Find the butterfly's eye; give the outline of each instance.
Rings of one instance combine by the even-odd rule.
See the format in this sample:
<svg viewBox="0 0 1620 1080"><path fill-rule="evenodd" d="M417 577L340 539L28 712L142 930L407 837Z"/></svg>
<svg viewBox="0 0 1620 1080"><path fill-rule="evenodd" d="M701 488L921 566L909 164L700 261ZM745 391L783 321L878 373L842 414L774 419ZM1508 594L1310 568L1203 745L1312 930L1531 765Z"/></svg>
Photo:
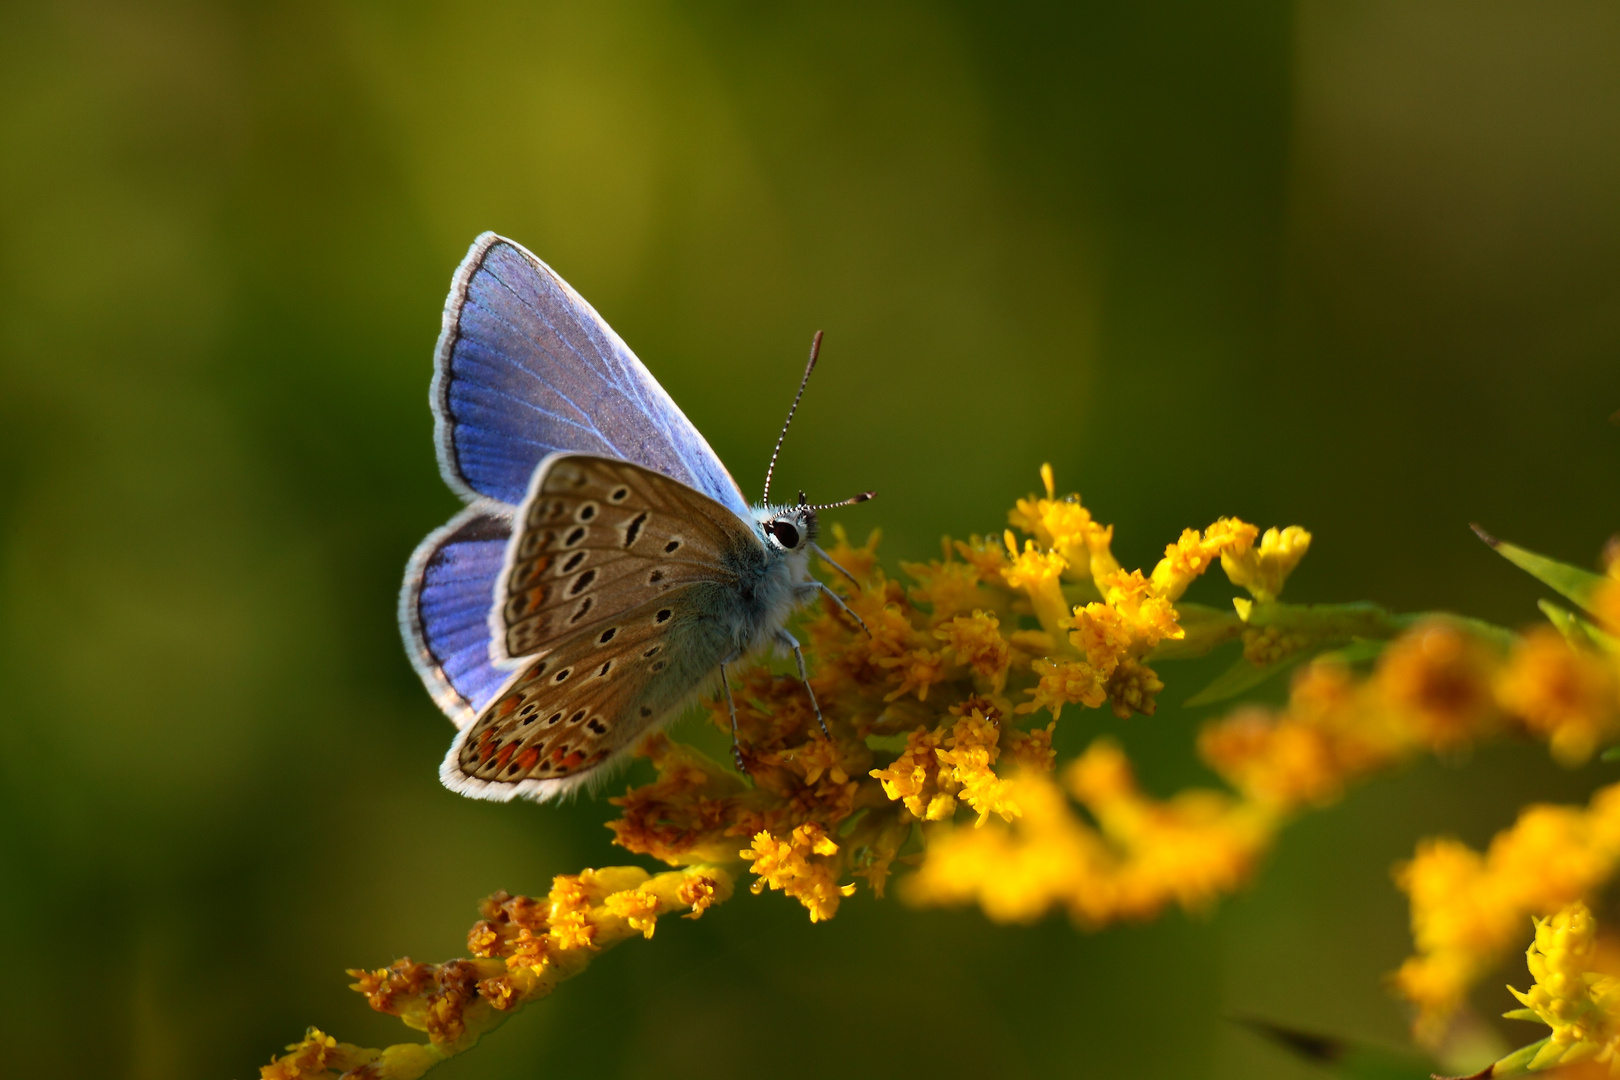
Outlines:
<svg viewBox="0 0 1620 1080"><path fill-rule="evenodd" d="M794 524L785 520L777 520L770 523L768 527L772 535L783 548L790 550L795 549L800 541L800 533Z"/></svg>

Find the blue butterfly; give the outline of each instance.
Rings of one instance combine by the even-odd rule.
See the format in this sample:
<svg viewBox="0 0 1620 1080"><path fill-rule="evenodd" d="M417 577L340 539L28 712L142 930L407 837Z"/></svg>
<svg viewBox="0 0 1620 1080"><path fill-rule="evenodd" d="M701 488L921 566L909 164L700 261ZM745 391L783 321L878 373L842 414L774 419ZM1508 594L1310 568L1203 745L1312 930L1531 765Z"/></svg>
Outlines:
<svg viewBox="0 0 1620 1080"><path fill-rule="evenodd" d="M398 616L410 659L430 693L460 729L439 773L446 786L467 796L504 801L520 796L544 801L598 777L718 676L731 712L734 757L743 768L726 668L773 644L791 651L805 679L803 655L784 624L796 607L823 593L854 617L838 595L808 574L809 555L819 553L817 511L870 499L870 491L833 505L771 505L767 498L781 438L773 452L761 504L752 508L713 450L622 340L559 275L519 244L487 232L475 241L453 277L436 352L431 397L440 474L469 505L419 544L407 567ZM821 338L817 332L804 378L813 370Z"/></svg>

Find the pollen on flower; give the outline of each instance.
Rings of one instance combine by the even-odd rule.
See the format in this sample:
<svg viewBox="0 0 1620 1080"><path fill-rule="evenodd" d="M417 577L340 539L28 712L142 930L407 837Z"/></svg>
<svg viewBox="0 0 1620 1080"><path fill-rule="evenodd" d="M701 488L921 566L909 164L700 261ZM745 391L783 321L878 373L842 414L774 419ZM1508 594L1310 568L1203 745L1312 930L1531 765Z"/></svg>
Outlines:
<svg viewBox="0 0 1620 1080"><path fill-rule="evenodd" d="M854 576L856 580L864 583L871 579L877 564L876 548L881 537L881 530L873 529L864 544L859 547L852 546L843 523L835 522L831 528L833 543L827 551L830 560Z"/></svg>

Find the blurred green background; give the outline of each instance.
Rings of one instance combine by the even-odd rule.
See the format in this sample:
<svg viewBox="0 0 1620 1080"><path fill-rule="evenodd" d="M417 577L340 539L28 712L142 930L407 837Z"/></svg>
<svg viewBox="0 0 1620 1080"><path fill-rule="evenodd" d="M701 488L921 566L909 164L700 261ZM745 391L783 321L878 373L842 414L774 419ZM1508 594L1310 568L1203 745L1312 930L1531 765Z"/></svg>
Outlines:
<svg viewBox="0 0 1620 1080"><path fill-rule="evenodd" d="M1291 598L1450 608L1513 625L1532 620L1537 589L1470 536L1470 519L1528 546L1588 564L1617 526L1620 383L1620 7L1604 2L866 4L395 2L172 3L81 0L0 6L0 673L6 696L0 770L0 1039L6 1076L244 1079L309 1023L368 1046L409 1034L346 989L343 967L461 955L477 899L496 888L540 893L555 873L616 862L600 800L548 807L477 804L441 789L435 771L452 733L406 665L394 623L395 588L410 548L457 507L435 473L425 395L449 273L480 229L503 231L547 259L609 318L754 493L813 330L826 329L824 359L783 457L784 484L828 499L873 486L881 500L842 515L857 536L881 524L888 561L936 552L939 534L997 529L1044 459L1109 522L1126 565L1149 565L1178 530L1227 514L1316 532ZM1083 935L1060 920L1020 929L860 896L819 927L781 895L747 898L618 950L434 1076L871 1077L905 1075L1293 1078L1317 1075L1225 1019L1239 1013L1400 1046L1405 1020L1380 983L1407 951L1406 909L1387 872L1431 831L1483 842L1528 799L1583 799L1614 767L1561 772L1537 748L1504 747L1378 780L1288 831L1256 886L1206 916ZM1199 714L1177 707L1219 664L1165 669L1171 686L1155 718L1065 717L1067 746L1115 730L1156 792L1208 780L1190 749ZM1513 963L1478 996L1487 1013L1506 1008Z"/></svg>

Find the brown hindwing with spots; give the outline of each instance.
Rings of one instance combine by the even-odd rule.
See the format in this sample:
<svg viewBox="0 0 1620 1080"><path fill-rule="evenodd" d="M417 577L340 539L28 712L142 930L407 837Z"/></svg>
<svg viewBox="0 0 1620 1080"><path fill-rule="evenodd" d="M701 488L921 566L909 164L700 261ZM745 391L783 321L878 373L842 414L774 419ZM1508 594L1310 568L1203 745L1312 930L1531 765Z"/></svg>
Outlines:
<svg viewBox="0 0 1620 1080"><path fill-rule="evenodd" d="M607 624L615 615L681 585L703 581L725 583L732 579L721 556L730 546L759 542L728 509L677 481L628 462L585 455L559 455L544 464L519 514L492 615L492 636L499 659L513 659L543 654L559 641Z"/></svg>
<svg viewBox="0 0 1620 1080"><path fill-rule="evenodd" d="M660 677L680 676L668 669L669 630L678 622L672 615L687 598L678 593L618 614L599 628L573 636L542 657L529 661L498 696L490 702L461 740L455 762L464 778L486 784L517 784L527 780L560 780L585 773L631 745L663 712L647 702L665 699L653 682Z"/></svg>

